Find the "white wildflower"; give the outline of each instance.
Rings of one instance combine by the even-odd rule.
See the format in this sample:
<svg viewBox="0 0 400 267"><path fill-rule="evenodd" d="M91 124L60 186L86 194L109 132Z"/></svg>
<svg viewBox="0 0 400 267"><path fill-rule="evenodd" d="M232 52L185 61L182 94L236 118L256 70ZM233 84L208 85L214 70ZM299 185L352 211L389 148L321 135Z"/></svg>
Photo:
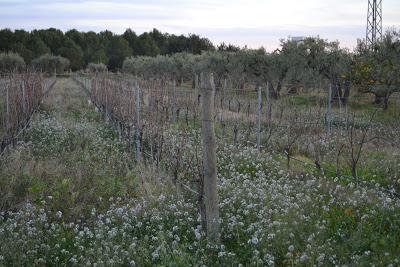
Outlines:
<svg viewBox="0 0 400 267"><path fill-rule="evenodd" d="M56 216L59 220L62 216L62 212L61 211L57 211Z"/></svg>
<svg viewBox="0 0 400 267"><path fill-rule="evenodd" d="M303 263L307 261L309 257L308 258L307 254L302 254L302 256L300 258L300 262L304 262Z"/></svg>

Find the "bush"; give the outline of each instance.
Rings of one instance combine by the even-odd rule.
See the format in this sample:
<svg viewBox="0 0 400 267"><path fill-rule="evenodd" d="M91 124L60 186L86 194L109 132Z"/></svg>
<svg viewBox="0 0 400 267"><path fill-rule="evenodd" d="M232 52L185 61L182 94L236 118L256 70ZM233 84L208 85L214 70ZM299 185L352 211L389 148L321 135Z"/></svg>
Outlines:
<svg viewBox="0 0 400 267"><path fill-rule="evenodd" d="M0 71L3 72L10 72L14 70L22 70L24 67L25 69L25 63L23 58L19 55L15 53L0 53Z"/></svg>
<svg viewBox="0 0 400 267"><path fill-rule="evenodd" d="M43 71L43 72L52 73L56 70L57 73L64 73L65 70L69 67L70 63L70 61L64 57L51 55L50 54L46 54L37 58L32 61L32 66L36 69Z"/></svg>
<svg viewBox="0 0 400 267"><path fill-rule="evenodd" d="M103 72L107 71L107 66L105 64L101 63L89 63L87 69L88 67L89 72L95 73L98 72Z"/></svg>

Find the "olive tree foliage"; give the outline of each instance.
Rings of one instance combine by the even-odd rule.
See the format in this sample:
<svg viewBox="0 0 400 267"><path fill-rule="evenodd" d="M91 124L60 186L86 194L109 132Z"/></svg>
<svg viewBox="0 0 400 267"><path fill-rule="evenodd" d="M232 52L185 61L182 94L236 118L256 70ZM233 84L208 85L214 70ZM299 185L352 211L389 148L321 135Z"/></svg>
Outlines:
<svg viewBox="0 0 400 267"><path fill-rule="evenodd" d="M9 72L17 70L17 71L21 70L25 68L25 62L23 58L17 54L15 53L0 53L0 72Z"/></svg>
<svg viewBox="0 0 400 267"><path fill-rule="evenodd" d="M280 48L270 53L262 49L250 49L210 51L206 51L199 55L195 55L188 53L152 57L144 56L126 58L123 65L123 71L149 78L156 76L167 76L181 81L198 79L200 73L212 72L217 90L228 83L231 89L245 89L245 84L258 85L269 84L271 96L275 98L279 97L284 87L317 87L317 81L324 79L331 83L334 89L334 96L344 102L350 92L349 74L351 63L351 54L346 50L340 48L338 42L331 42L318 38L308 38L303 42L297 42L290 40L282 40Z"/></svg>
<svg viewBox="0 0 400 267"><path fill-rule="evenodd" d="M227 77L228 73L227 65L228 61L227 54L226 52L206 52L201 55L195 66L195 70L198 74L202 72L213 72L214 82L217 89L222 87L223 80Z"/></svg>
<svg viewBox="0 0 400 267"><path fill-rule="evenodd" d="M160 55L155 57L145 56L138 56L125 59L123 66L123 71L138 76L145 78L164 77L177 80L178 82L192 80L195 74L201 72L202 56L190 54L190 53L183 52L181 53L177 53L171 56L167 55Z"/></svg>
<svg viewBox="0 0 400 267"><path fill-rule="evenodd" d="M70 64L70 61L64 57L51 55L48 54L41 56L38 58L34 59L31 63L34 68L50 74L55 72L60 73L64 73L68 68Z"/></svg>
<svg viewBox="0 0 400 267"><path fill-rule="evenodd" d="M196 59L197 61L199 57L198 55L194 55L186 52L181 52L183 53L177 53L171 56L175 65L176 77L180 82L193 80L195 73L193 66L195 65Z"/></svg>
<svg viewBox="0 0 400 267"><path fill-rule="evenodd" d="M268 60L267 55L264 49L258 49L256 50L244 50L239 56L238 61L242 63L243 68L243 72L246 78L246 81L254 84L259 85L268 78Z"/></svg>
<svg viewBox="0 0 400 267"><path fill-rule="evenodd" d="M305 58L301 56L300 50L297 43L289 40L281 40L281 48L276 50L272 53L268 55L268 71L264 73L265 80L269 82L270 90L272 97L277 98L280 96L283 86L288 77L289 71L292 70L292 79L295 79L294 76L298 71L304 71L304 68L298 66L305 65L300 62ZM295 68L299 68L297 69L293 70Z"/></svg>
<svg viewBox="0 0 400 267"><path fill-rule="evenodd" d="M127 73L132 73L130 74L138 75L142 73L142 66L147 57L131 57L125 59L122 66L122 70Z"/></svg>
<svg viewBox="0 0 400 267"><path fill-rule="evenodd" d="M147 59L142 63L145 63L141 66L143 67L143 71L142 75L146 76L150 75L153 77L163 77L174 78L176 75L176 68L173 59L169 56L164 56L158 55L160 56L152 57L147 57Z"/></svg>
<svg viewBox="0 0 400 267"><path fill-rule="evenodd" d="M93 73L97 73L106 72L108 70L106 65L102 63L95 63L91 62L90 64L89 62L87 69L88 67L89 72Z"/></svg>
<svg viewBox="0 0 400 267"><path fill-rule="evenodd" d="M170 56L162 56L160 55L155 57L145 56L133 57L125 59L123 65L123 71L129 73L149 79L156 77L161 77L176 78L178 75L178 69L175 60Z"/></svg>
<svg viewBox="0 0 400 267"><path fill-rule="evenodd" d="M360 93L372 93L375 97L375 104L383 104L383 108L387 109L390 96L396 92L400 92L400 31L392 30L385 33L382 41L376 44L376 46L372 48L366 46L364 42L360 42L355 55L352 76L354 84Z"/></svg>
<svg viewBox="0 0 400 267"><path fill-rule="evenodd" d="M340 48L339 42L329 42L326 40L318 38L308 38L299 46L303 51L302 53L306 61L306 65L310 70L313 75L317 75L321 78L327 80L332 85L333 91L333 99L346 103L350 93L350 75L352 58L350 52L346 49Z"/></svg>
<svg viewBox="0 0 400 267"><path fill-rule="evenodd" d="M246 79L245 74L245 67L243 63L243 61L246 52L242 50L239 50L241 51L227 53L227 66L226 64L227 72L227 77L230 83L230 87L236 89L243 89L244 83Z"/></svg>

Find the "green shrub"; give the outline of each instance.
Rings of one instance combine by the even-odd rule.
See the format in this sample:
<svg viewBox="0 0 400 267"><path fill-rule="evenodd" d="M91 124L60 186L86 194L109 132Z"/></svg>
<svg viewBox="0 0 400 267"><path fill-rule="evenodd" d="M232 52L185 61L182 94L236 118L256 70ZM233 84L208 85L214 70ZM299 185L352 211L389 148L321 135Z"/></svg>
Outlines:
<svg viewBox="0 0 400 267"><path fill-rule="evenodd" d="M89 71L93 73L102 72L108 71L107 70L107 66L105 64L101 63L89 63L87 68L88 68Z"/></svg>
<svg viewBox="0 0 400 267"><path fill-rule="evenodd" d="M58 73L64 73L65 70L67 70L70 64L70 61L64 57L51 55L50 54L46 54L37 58L32 61L32 65L35 69L39 69L44 72L50 73L54 73L55 70Z"/></svg>
<svg viewBox="0 0 400 267"><path fill-rule="evenodd" d="M20 70L24 68L25 68L25 63L23 58L19 55L15 53L0 53L0 71L3 72L10 72L14 70Z"/></svg>

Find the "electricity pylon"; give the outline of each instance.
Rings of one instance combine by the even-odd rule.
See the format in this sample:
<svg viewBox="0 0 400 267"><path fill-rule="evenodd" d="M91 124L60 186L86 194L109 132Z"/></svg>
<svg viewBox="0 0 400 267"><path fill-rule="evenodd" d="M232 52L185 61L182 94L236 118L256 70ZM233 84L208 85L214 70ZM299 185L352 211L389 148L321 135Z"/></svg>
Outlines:
<svg viewBox="0 0 400 267"><path fill-rule="evenodd" d="M378 42L382 40L382 0L368 0L368 9L367 20L366 39L366 43L368 47L372 47Z"/></svg>

